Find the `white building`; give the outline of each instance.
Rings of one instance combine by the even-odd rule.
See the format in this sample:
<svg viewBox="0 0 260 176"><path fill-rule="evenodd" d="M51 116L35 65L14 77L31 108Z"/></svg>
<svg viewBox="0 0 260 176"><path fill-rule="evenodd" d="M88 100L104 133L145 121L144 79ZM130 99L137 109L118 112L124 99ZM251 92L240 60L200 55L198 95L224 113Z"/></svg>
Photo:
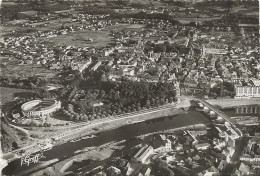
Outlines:
<svg viewBox="0 0 260 176"><path fill-rule="evenodd" d="M107 56L108 56L114 52L114 48L110 49L105 50L104 55Z"/></svg>
<svg viewBox="0 0 260 176"><path fill-rule="evenodd" d="M127 68L123 69L123 76L134 76L135 74L134 68Z"/></svg>
<svg viewBox="0 0 260 176"><path fill-rule="evenodd" d="M260 86L235 86L236 95L235 98L260 98Z"/></svg>
<svg viewBox="0 0 260 176"><path fill-rule="evenodd" d="M258 79L251 79L255 86L260 86L260 80Z"/></svg>
<svg viewBox="0 0 260 176"><path fill-rule="evenodd" d="M90 60L84 64L83 63L80 67L79 65L79 71L81 72L86 68L92 63L92 59L90 57Z"/></svg>
<svg viewBox="0 0 260 176"><path fill-rule="evenodd" d="M146 145L144 146L138 151L134 157L135 160L136 158L136 160L141 162L142 163L146 163L147 158L153 153L153 147Z"/></svg>
<svg viewBox="0 0 260 176"><path fill-rule="evenodd" d="M100 61L96 63L91 69L93 71L97 70L97 68L103 63Z"/></svg>
<svg viewBox="0 0 260 176"><path fill-rule="evenodd" d="M181 95L180 86L179 82L176 81L174 84L174 86L176 91L176 95L179 96Z"/></svg>
<svg viewBox="0 0 260 176"><path fill-rule="evenodd" d="M231 159L231 158L233 155L235 151L233 147L228 147L224 149L222 153L226 156L226 162L228 162L229 163Z"/></svg>
<svg viewBox="0 0 260 176"><path fill-rule="evenodd" d="M208 149L211 145L208 143L205 143L201 144L196 144L195 147L197 150L204 150Z"/></svg>

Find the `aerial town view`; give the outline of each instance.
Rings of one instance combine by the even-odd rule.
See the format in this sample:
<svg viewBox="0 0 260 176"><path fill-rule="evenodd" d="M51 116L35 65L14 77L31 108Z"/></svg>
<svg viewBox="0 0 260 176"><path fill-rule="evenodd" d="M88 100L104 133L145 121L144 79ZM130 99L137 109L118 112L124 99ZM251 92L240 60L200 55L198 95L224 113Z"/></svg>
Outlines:
<svg viewBox="0 0 260 176"><path fill-rule="evenodd" d="M7 176L227 176L260 176L260 71L259 32L259 0L0 0L1 9L0 14L0 106L1 126L0 175Z"/></svg>

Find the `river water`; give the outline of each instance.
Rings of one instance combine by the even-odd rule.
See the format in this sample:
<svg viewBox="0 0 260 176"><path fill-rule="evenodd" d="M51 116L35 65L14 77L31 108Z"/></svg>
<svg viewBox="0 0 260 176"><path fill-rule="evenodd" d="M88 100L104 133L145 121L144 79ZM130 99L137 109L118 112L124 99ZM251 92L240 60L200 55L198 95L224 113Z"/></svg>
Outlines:
<svg viewBox="0 0 260 176"><path fill-rule="evenodd" d="M68 142L54 147L50 150L43 153L46 158L42 158L41 161L43 163L54 159L58 159L60 161L71 157L76 154L73 153L86 147L90 147L99 146L108 142L126 140L130 139L136 136L160 131L182 127L190 125L201 124L201 123L205 124L210 122L203 113L199 112L194 109L189 109L191 110L181 112L181 113L173 116L160 118L146 121L134 124L129 124L125 126L115 129L109 130L104 132L100 132L96 137L88 139L83 139L77 142ZM39 163L21 166L21 159L12 162L3 170L3 174L10 175L27 175L31 172L30 170L34 167L39 165Z"/></svg>

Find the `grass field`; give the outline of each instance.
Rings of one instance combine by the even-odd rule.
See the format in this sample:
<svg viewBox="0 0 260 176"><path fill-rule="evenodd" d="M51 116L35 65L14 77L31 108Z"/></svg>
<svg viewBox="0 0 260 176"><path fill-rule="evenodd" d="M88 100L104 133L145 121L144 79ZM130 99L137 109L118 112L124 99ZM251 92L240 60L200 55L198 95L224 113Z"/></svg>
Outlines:
<svg viewBox="0 0 260 176"><path fill-rule="evenodd" d="M112 41L110 37L107 33L112 30L117 31L124 29L130 30L133 31L137 31L141 28L145 26L144 25L136 24L117 24L117 25L106 27L100 30L93 31L91 30L78 31L76 32L63 35L60 35L56 37L48 38L41 38L38 40L43 41L53 42L55 46L66 46L71 45L77 47L89 47L102 48L110 45ZM93 41L86 41L89 39L93 39Z"/></svg>
<svg viewBox="0 0 260 176"><path fill-rule="evenodd" d="M174 18L174 19L179 21L179 22L183 24L187 24L191 22L193 22L202 23L202 22L214 20L221 19L220 17L216 17L202 18L197 18L193 17L195 18L187 17L188 18L184 17L182 18Z"/></svg>
<svg viewBox="0 0 260 176"><path fill-rule="evenodd" d="M30 90L23 89L11 88L4 87L0 87L0 101L2 105L14 99L15 98L14 94L17 93L26 92L30 92Z"/></svg>
<svg viewBox="0 0 260 176"><path fill-rule="evenodd" d="M145 26L142 24L133 24L121 23L116 25L115 25L111 27L107 27L107 29L111 29L110 28L115 30L119 30L126 29L131 30L143 28Z"/></svg>
<svg viewBox="0 0 260 176"><path fill-rule="evenodd" d="M48 69L44 67L41 65L31 64L33 65L20 65L13 63L14 64L9 64L4 67L1 68L1 73L0 75L9 76L13 77L18 76L16 77L23 76L21 77L25 76L27 77L34 76L40 76L48 78L50 78L54 77L56 72L53 70Z"/></svg>
<svg viewBox="0 0 260 176"><path fill-rule="evenodd" d="M111 41L111 40L106 33L107 32L101 31L95 31L87 30L85 31L79 31L72 33L71 33L64 35L59 35L59 36L46 39L47 38L42 38L41 40L52 42L57 46L66 46L71 45L77 47L89 47L91 46L96 47L98 48L108 46ZM90 38L94 40L91 42L86 40L90 39ZM74 39L78 38L77 39L77 40Z"/></svg>

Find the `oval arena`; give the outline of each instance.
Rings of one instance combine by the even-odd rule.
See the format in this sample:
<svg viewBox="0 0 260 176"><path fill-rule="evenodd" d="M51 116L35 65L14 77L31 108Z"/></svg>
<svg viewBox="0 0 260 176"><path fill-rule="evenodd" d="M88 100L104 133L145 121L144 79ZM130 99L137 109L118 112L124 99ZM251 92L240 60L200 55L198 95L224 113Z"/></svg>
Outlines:
<svg viewBox="0 0 260 176"><path fill-rule="evenodd" d="M60 109L61 107L61 102L56 100L50 99L45 99L43 100L35 100L24 103L21 107L21 108L23 115L30 117L42 117L50 115L54 112Z"/></svg>

